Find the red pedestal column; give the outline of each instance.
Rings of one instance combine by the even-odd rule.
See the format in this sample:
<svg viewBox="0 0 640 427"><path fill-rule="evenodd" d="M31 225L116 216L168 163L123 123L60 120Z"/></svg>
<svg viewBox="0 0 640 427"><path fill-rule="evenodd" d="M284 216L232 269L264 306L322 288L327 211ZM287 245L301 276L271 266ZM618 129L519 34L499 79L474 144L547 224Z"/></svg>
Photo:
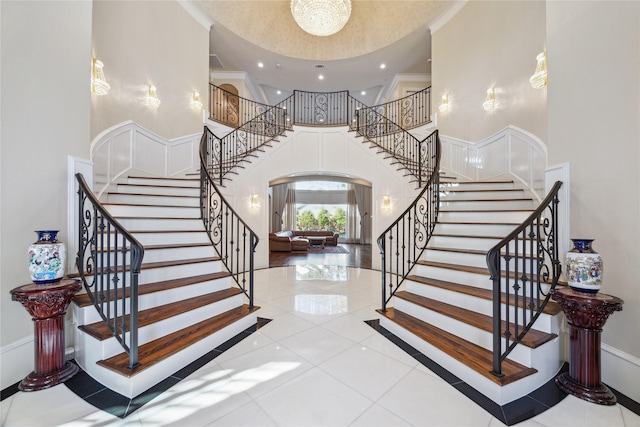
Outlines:
<svg viewBox="0 0 640 427"><path fill-rule="evenodd" d="M65 336L64 319L68 306L76 292L81 289L80 281L64 279L59 282L47 284L29 284L11 290L12 299L21 303L32 317L34 322L35 348L34 361L35 369L19 385L19 389L23 391L34 391L48 388L66 381L78 372L79 368L74 364L65 361Z"/></svg>
<svg viewBox="0 0 640 427"><path fill-rule="evenodd" d="M569 371L558 376L555 381L559 388L566 392L589 402L606 405L614 405L617 400L615 396L601 381L601 335L602 329L608 318L613 312L622 310L623 301L619 298L601 293L588 293L576 291L570 288L553 290L552 298L560 304L567 318L570 329L570 362Z"/></svg>

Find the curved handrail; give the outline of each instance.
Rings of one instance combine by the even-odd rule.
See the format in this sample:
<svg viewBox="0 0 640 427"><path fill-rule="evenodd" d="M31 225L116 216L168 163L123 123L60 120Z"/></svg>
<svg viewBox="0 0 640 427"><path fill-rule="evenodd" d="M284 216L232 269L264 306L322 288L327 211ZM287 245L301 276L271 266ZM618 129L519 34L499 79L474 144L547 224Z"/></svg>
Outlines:
<svg viewBox="0 0 640 427"><path fill-rule="evenodd" d="M215 140L219 140L209 129L205 127L200 146L201 174L201 193L200 202L201 216L206 230L217 254L234 281L248 298L250 308L254 307L253 289L254 283L254 253L259 240L257 235L241 218L222 195L209 171L213 164L212 149L211 143Z"/></svg>
<svg viewBox="0 0 640 427"><path fill-rule="evenodd" d="M365 110L372 110L382 115L392 122L396 123L402 128L406 130L412 129L431 122L431 86L422 90L398 99L374 106L365 108Z"/></svg>
<svg viewBox="0 0 640 427"><path fill-rule="evenodd" d="M502 376L501 363L523 338L543 311L550 299L550 291L556 287L561 273L561 262L558 257L557 232L558 215L557 206L559 202L558 193L562 185L562 181L557 181L537 209L520 225L491 249L487 253L486 259L493 283L493 375ZM505 351L501 351L503 339Z"/></svg>
<svg viewBox="0 0 640 427"><path fill-rule="evenodd" d="M430 172L425 167L424 159L422 159L421 147L422 141L419 140L399 125L372 109L364 109L356 112L356 122L355 131L368 141L376 145L395 159L417 179L418 187L422 187L423 183L427 180Z"/></svg>
<svg viewBox="0 0 640 427"><path fill-rule="evenodd" d="M425 186L412 203L378 238L377 242L382 258L381 272L382 282L382 311L386 311L387 304L402 284L426 248L437 221L439 210L439 167L441 155L441 150L438 130L436 130L422 141L420 148L422 162L430 173ZM387 296L387 286L390 290Z"/></svg>
<svg viewBox="0 0 640 427"><path fill-rule="evenodd" d="M79 203L78 204L78 234L79 238L76 265L88 296L106 325L117 340L129 355L129 369L138 364L138 279L144 254L144 249L137 239L112 217L89 188L82 174L77 173Z"/></svg>

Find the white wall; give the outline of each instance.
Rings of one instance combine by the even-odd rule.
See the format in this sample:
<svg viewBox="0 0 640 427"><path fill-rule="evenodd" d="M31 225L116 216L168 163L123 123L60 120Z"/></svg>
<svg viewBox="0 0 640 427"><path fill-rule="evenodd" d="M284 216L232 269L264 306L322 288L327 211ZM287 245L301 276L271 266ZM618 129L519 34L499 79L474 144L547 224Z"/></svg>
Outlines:
<svg viewBox="0 0 640 427"><path fill-rule="evenodd" d="M150 131L168 139L203 131L202 112L193 110L190 106L193 91L199 91L203 104L208 98L209 64L209 31L201 25L176 1L94 1L92 54L103 61L105 76L112 88L107 96L92 95L91 138L115 124L131 120ZM143 105L143 97L147 94L148 84L156 85L161 105L155 110Z"/></svg>
<svg viewBox="0 0 640 427"><path fill-rule="evenodd" d="M545 1L470 1L449 21L432 34L432 107L437 116L437 124L441 134L468 141L480 141L510 125L524 129L546 142L546 89L533 89L528 80L535 70L537 54L545 50ZM486 112L482 107L488 89L495 85L496 98L500 104L493 112ZM451 111L439 114L438 107L443 94L448 94Z"/></svg>
<svg viewBox="0 0 640 427"><path fill-rule="evenodd" d="M30 282L26 254L28 245L36 240L35 229L59 229L61 240L67 235L67 155L88 159L90 138L90 117L91 25L92 3L83 1L70 2L54 1L1 1L0 5L1 15L1 73L2 103L0 112L1 130L1 148L0 285L0 389L5 388L26 376L33 368L32 319L19 303L11 301L10 290Z"/></svg>
<svg viewBox="0 0 640 427"><path fill-rule="evenodd" d="M604 327L602 376L604 381L635 400L640 402L640 328L640 286L636 277L640 250L640 72L640 3L620 1L596 2L561 2L549 1L546 16L549 73L548 94L548 144L550 164L570 162L571 178L571 238L594 238L594 249L602 255L604 262L603 286L601 291L621 298L625 301L622 312L612 314Z"/></svg>
<svg viewBox="0 0 640 427"><path fill-rule="evenodd" d="M308 128L295 126L294 131L273 144L273 148L267 149L268 162L256 161L246 166L241 175L225 186L224 195L238 213L256 232L260 240L256 253L255 268L267 268L269 261L268 235L269 229L268 194L270 181L286 176L320 174L343 174L347 170L349 177L363 179L372 183L372 235L375 240L402 212L416 197L415 185L393 166L373 149L369 149L369 144L364 144L345 128ZM380 258L377 254L377 245L374 240L373 245L372 268L380 269ZM388 211L382 212L381 206L384 195L391 196L392 208ZM261 200L260 208L250 208L250 198L251 194L258 194Z"/></svg>

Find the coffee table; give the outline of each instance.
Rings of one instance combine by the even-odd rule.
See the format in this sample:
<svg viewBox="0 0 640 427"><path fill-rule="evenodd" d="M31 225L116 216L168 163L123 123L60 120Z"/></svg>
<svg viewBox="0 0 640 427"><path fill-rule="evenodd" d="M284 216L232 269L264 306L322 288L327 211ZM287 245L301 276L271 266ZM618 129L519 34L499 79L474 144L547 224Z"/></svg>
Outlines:
<svg viewBox="0 0 640 427"><path fill-rule="evenodd" d="M319 247L323 249L325 248L326 238L327 237L321 236L305 236L305 238L310 241L309 242L310 246Z"/></svg>

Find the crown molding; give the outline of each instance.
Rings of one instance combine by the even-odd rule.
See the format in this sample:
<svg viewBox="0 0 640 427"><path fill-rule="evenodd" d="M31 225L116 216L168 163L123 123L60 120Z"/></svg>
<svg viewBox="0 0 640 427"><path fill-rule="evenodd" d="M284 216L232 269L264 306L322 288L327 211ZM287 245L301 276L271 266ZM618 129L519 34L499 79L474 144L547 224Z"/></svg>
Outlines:
<svg viewBox="0 0 640 427"><path fill-rule="evenodd" d="M213 25L213 21L209 15L197 5L194 1L190 0L176 0L197 22L208 31Z"/></svg>
<svg viewBox="0 0 640 427"><path fill-rule="evenodd" d="M467 4L468 0L452 1L451 3L451 7L442 15L429 25L430 30L432 35L434 34L447 23Z"/></svg>

